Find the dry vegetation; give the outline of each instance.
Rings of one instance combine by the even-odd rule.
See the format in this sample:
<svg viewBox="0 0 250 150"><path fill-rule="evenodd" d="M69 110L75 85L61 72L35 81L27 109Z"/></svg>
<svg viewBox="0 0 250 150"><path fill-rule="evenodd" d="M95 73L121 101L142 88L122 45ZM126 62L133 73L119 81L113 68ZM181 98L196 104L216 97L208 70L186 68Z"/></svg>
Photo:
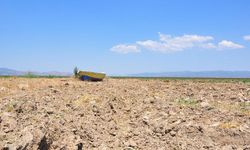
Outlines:
<svg viewBox="0 0 250 150"><path fill-rule="evenodd" d="M41 78L0 78L0 149L60 149L64 150L69 149L141 149L241 149L245 150L250 149L250 83L228 82L214 82L186 80L152 80L130 79L106 79L102 82L84 82L69 78L55 78L51 79Z"/></svg>

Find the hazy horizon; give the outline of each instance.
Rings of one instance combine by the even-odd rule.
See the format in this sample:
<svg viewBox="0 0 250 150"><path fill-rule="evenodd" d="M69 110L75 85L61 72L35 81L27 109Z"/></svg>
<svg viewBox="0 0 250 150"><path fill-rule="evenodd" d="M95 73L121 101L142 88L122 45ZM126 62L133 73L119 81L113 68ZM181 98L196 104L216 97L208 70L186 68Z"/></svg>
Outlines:
<svg viewBox="0 0 250 150"><path fill-rule="evenodd" d="M189 77L196 75L198 76L196 77L203 77L207 76L207 77L211 76L212 77L216 77L216 75L218 75L217 77L236 77L238 76L244 78L249 78L250 76L250 71L246 70L203 70L197 71L183 70L181 71L173 71L153 72L142 72L132 73L114 74L106 72L105 73L109 76L134 76L157 77L179 77L177 76L186 77L184 76ZM25 74L28 73L40 74L49 75L69 75L73 74L73 70L70 72L64 72L56 70L52 70L43 72L34 70L18 70L11 68L6 68L0 67L0 75L3 74L5 69L6 69L10 71L16 71L19 73ZM84 70L87 71L94 71L92 70Z"/></svg>

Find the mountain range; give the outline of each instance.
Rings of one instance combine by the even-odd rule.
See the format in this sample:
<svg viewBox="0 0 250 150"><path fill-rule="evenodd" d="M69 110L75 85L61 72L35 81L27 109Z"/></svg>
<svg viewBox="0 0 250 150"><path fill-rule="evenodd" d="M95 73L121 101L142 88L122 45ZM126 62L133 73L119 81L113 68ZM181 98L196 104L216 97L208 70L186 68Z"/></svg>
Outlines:
<svg viewBox="0 0 250 150"><path fill-rule="evenodd" d="M194 77L207 78L211 77L212 78L250 78L250 71L181 71L177 72L171 72L153 73L147 73L131 74L127 76L136 77Z"/></svg>
<svg viewBox="0 0 250 150"><path fill-rule="evenodd" d="M44 76L48 75L63 76L71 76L72 74L73 73L61 72L55 71L47 72L43 72L27 71L20 71L12 69L6 68L0 68L0 76L20 76L30 73L36 75Z"/></svg>

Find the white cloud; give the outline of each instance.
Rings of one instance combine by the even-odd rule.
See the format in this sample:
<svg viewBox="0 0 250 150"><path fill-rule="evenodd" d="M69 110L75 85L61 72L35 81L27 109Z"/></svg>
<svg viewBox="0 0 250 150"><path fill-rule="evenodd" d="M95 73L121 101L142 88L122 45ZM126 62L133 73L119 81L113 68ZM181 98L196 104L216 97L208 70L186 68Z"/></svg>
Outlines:
<svg viewBox="0 0 250 150"><path fill-rule="evenodd" d="M221 49L219 50L224 49L238 49L243 48L245 47L241 45L233 42L231 41L224 40L218 43L218 49Z"/></svg>
<svg viewBox="0 0 250 150"><path fill-rule="evenodd" d="M148 50L160 52L165 53L181 51L188 49L194 49L192 48L201 49L213 49L217 50L232 49L238 49L243 48L245 47L241 45L227 40L223 40L217 44L211 41L215 40L212 36L192 35L175 36L167 35L160 33L159 34L159 40L147 40L134 42L136 43L132 45L125 45L123 44L114 46L111 50L117 52L123 53L136 52L140 52L140 48L143 49L148 49Z"/></svg>
<svg viewBox="0 0 250 150"><path fill-rule="evenodd" d="M154 41L150 40L146 40L148 41L137 41L136 43L140 46L146 49L153 50L151 51L167 52L181 51L181 49L176 46L171 46L163 42Z"/></svg>
<svg viewBox="0 0 250 150"><path fill-rule="evenodd" d="M250 41L250 35L247 35L243 37L244 40L249 41Z"/></svg>
<svg viewBox="0 0 250 150"><path fill-rule="evenodd" d="M110 50L114 52L125 54L130 53L136 53L140 52L140 48L139 50L138 46L134 45L121 44L113 46Z"/></svg>
<svg viewBox="0 0 250 150"><path fill-rule="evenodd" d="M212 45L207 45L204 43L211 40L213 40L213 37L209 36L190 35L185 35L181 36L173 37L170 35L166 35L159 33L159 36L160 40L158 41L149 40L143 41L137 41L136 43L144 48L156 51L163 52L168 52L183 51L181 50L197 47L205 47L205 44L206 46L207 47Z"/></svg>

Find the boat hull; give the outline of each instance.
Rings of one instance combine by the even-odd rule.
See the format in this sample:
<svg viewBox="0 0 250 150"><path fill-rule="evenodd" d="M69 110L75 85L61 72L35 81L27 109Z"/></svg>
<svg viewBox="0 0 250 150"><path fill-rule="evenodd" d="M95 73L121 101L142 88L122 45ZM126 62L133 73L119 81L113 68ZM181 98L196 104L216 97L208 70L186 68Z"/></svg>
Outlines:
<svg viewBox="0 0 250 150"><path fill-rule="evenodd" d="M79 73L78 74L80 79L84 81L101 81L105 78L106 74L102 73L91 72L85 71L79 71Z"/></svg>

